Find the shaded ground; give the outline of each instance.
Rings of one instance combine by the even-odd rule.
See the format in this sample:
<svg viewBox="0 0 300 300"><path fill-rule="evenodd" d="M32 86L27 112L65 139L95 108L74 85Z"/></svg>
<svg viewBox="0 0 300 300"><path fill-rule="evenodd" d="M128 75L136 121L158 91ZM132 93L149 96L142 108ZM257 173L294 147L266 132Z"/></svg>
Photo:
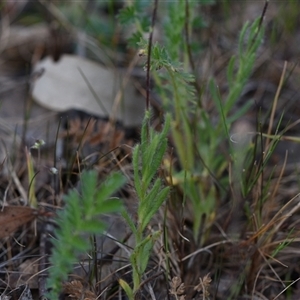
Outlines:
<svg viewBox="0 0 300 300"><path fill-rule="evenodd" d="M47 53L53 53L53 41L47 27L42 26L37 35L32 33L12 47L4 46L1 53L0 86L1 107L0 111L1 133L1 197L2 205L22 205L28 201L28 181L25 145L29 150L39 138L47 142L42 151L31 150L37 162L36 193L37 200L50 215L40 214L36 235L31 225L18 232L14 237L2 239L0 260L1 292L16 288L22 283L28 283L35 300L43 291L43 277L37 273L47 267L46 262L39 260L49 254L46 235L52 230L50 221L54 214L52 206L62 206L62 196L69 188L77 186L79 167L85 164L84 159L96 152L103 154L110 153L107 158L96 163L89 161L103 176L112 169L120 167L130 174L129 158L132 147L138 139L138 133L126 131L122 125L115 127L103 120L96 120L89 124L89 116L79 112L68 112L62 115L39 106L31 99L30 86L35 77L31 75L31 64ZM277 165L270 184L277 192L273 200L264 210L269 226L260 228L264 232L273 232L273 240L260 239L259 228L248 229L242 216L233 216L229 213L239 213L239 205L236 211L230 209L229 203L233 196L228 192L228 197L222 201L209 237L201 249L192 239L188 206L184 218L180 215L178 206L169 205L168 210L170 249L169 263L174 277L179 275L187 287L187 299L195 299L193 287L197 285L199 279L210 273L213 279L210 284L211 299L289 299L298 299L300 294L297 281L300 277L299 267L298 200L293 203L276 218L272 219L284 204L299 193L298 165L299 161L299 144L285 139L280 141L265 173L266 177L272 172L272 168ZM253 104L248 114L237 122L236 129L246 124L247 131L256 131L256 124L261 122L261 128L268 129L270 112L284 66L287 60L286 78L278 100L274 124L275 129L283 113L280 130L294 124L285 136L297 136L299 132L299 68L298 64L300 35L298 17L294 12L300 8L300 1L275 2L269 4L265 18L266 38L260 50L253 75L247 84L236 108L250 100ZM214 76L223 95L227 92L226 67L232 54L236 53L238 33L244 22L260 15L263 5L255 1L228 1L229 5L219 4L203 7L203 15L209 26L194 35L203 41L203 49L196 61L198 82L206 86L208 77ZM103 280L95 289L90 288L89 299L94 299L109 286L105 299L112 299L118 295L117 279L121 276L131 278L125 271L115 271L129 261L125 250L121 251L119 245L105 237L98 237L98 258ZM160 259L164 268L167 255L157 246L149 268L148 279L153 275L157 299L166 299L168 292L166 279L155 269ZM118 240L124 239L127 233L120 218L108 218L112 235ZM287 245L274 261L274 265L266 260L274 246L285 242L287 234L293 230L293 242ZM135 200L130 187L123 191L127 206L134 212ZM87 270L81 265L74 273L85 283ZM126 66L131 53L119 54L118 65ZM238 281L246 281L239 294L232 296L233 287ZM89 130L78 157L74 156L88 124ZM214 110L209 94L204 94L203 98L208 110ZM290 282L294 283L288 295L278 296ZM70 44L78 42L69 32L63 33ZM74 288L67 287L67 293L76 294L75 300L81 298ZM287 164L282 176L280 172L288 149ZM53 166L60 170L59 177L49 171ZM113 260L105 255L113 250L117 251ZM65 52L77 48L64 45L60 48ZM190 243L179 237L181 230ZM255 201L255 190L253 196L245 201ZM55 135L59 127L60 133L58 141ZM19 16L32 12L20 11ZM140 74L141 67L136 66L136 72ZM78 289L82 292L82 287L77 281ZM108 151L122 145L112 153ZM144 91L143 81L140 88ZM13 38L17 43L20 38Z"/></svg>

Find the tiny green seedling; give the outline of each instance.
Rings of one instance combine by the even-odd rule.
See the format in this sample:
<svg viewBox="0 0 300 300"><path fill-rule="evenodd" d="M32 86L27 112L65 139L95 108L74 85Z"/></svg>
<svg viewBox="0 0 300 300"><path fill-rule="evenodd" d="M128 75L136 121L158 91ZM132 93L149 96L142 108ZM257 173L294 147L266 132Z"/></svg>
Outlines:
<svg viewBox="0 0 300 300"><path fill-rule="evenodd" d="M70 191L64 199L66 203L64 209L58 212L57 221L58 228L55 231L55 238L53 242L54 247L50 261L51 265L47 282L47 286L50 291L48 297L51 300L57 300L62 287L63 281L67 280L68 275L72 268L73 264L77 261L79 254L85 253L90 249L90 245L84 236L87 234L102 234L105 230L105 225L100 219L100 215L106 213L113 213L121 210L122 205L118 198L112 197L125 183L125 177L119 173L114 173L109 176L102 185L98 186L97 181L97 173L94 171L84 171L81 176L81 193L74 189Z"/></svg>
<svg viewBox="0 0 300 300"><path fill-rule="evenodd" d="M151 234L145 235L146 228L157 211L161 206L168 196L169 192L169 187L164 187L161 178L157 177L157 172L160 166L167 147L167 135L170 125L170 116L167 114L165 125L160 133L156 132L152 128L148 128L148 123L150 119L150 112L146 111L142 127L141 138L141 143L135 146L133 154L134 185L138 198L137 221L133 222L131 217L125 210L123 215L133 233L135 240L135 246L130 257L130 261L132 265L133 275L133 288L130 287L128 283L123 280L118 281L122 286L130 300L133 300L135 296L139 291L143 276L147 266L154 243L160 235L160 231L151 232Z"/></svg>

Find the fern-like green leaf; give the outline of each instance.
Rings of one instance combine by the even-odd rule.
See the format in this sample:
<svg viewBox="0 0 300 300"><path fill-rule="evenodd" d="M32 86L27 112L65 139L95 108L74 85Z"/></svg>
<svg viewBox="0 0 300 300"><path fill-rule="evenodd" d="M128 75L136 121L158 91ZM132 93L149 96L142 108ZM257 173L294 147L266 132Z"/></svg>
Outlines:
<svg viewBox="0 0 300 300"><path fill-rule="evenodd" d="M77 191L73 190L64 198L66 203L65 208L58 212L57 220L58 228L55 232L56 239L53 242L53 253L50 259L52 266L49 271L49 276L47 280L47 287L51 289L48 298L51 300L57 300L63 281L67 279L68 274L72 269L73 264L76 260L79 254L86 252L90 249L90 245L88 241L84 236L88 234L100 234L104 232L105 226L99 219L99 215L104 212L112 212L120 210L122 204L115 198L111 199L107 199L119 189L126 181L121 174L112 174L98 189L97 184L97 173L94 171L82 172L81 181L82 196Z"/></svg>
<svg viewBox="0 0 300 300"><path fill-rule="evenodd" d="M100 201L95 203L94 210L94 214L105 214L115 212L119 212L122 208L122 203L119 198L110 198L105 201L100 202Z"/></svg>
<svg viewBox="0 0 300 300"><path fill-rule="evenodd" d="M134 6L132 5L130 5L120 10L120 12L118 16L118 18L121 24L126 24L126 25L130 24L134 22L136 17L136 10Z"/></svg>
<svg viewBox="0 0 300 300"><path fill-rule="evenodd" d="M83 207L91 207L93 206L94 196L96 190L97 180L97 173L94 171L89 171L87 172L83 172L81 176L81 180L84 184L83 183L81 187L82 191L82 198L84 199L84 203Z"/></svg>
<svg viewBox="0 0 300 300"><path fill-rule="evenodd" d="M124 177L121 173L115 172L117 173L114 173L107 178L104 183L102 183L101 187L97 192L95 197L96 199L96 201L101 201L99 202L106 200L111 196L125 184L126 180L125 175Z"/></svg>

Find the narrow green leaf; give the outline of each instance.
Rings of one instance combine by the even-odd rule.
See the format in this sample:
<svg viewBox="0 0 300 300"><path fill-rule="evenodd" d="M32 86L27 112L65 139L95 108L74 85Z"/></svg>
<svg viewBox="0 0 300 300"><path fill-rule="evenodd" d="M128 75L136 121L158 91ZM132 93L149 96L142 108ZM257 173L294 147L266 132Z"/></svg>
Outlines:
<svg viewBox="0 0 300 300"><path fill-rule="evenodd" d="M131 230L136 237L137 233L137 230L132 218L125 209L124 209L121 214L122 214L123 217L127 223Z"/></svg>
<svg viewBox="0 0 300 300"><path fill-rule="evenodd" d="M154 201L153 202L150 210L149 211L142 220L141 225L141 230L143 230L146 228L150 221L153 216L166 199L168 195L169 191L169 187L165 187L164 189L159 192L156 196Z"/></svg>
<svg viewBox="0 0 300 300"><path fill-rule="evenodd" d="M139 220L143 220L150 212L153 202L161 187L161 180L158 178L157 178L153 186L149 192L148 193L146 197L139 202L138 212L138 216Z"/></svg>
<svg viewBox="0 0 300 300"><path fill-rule="evenodd" d="M219 113L221 113L222 107L221 108L222 99L221 99L219 91L217 86L213 79L212 78L209 82L209 87L210 93L215 104L217 108Z"/></svg>
<svg viewBox="0 0 300 300"><path fill-rule="evenodd" d="M136 245L134 252L132 255L133 259L135 260L138 267L138 271L141 276L145 271L147 267L152 249L155 242L162 232L158 231L157 231L152 234L148 235L140 244Z"/></svg>
<svg viewBox="0 0 300 300"><path fill-rule="evenodd" d="M234 56L232 56L228 64L227 71L227 78L229 86L229 89L232 88L232 87L234 83L234 73L235 61L236 61Z"/></svg>
<svg viewBox="0 0 300 300"><path fill-rule="evenodd" d="M95 197L97 201L104 201L108 199L111 195L115 193L125 184L126 180L125 176L118 172L114 172L116 173L111 174L101 185L97 192Z"/></svg>
<svg viewBox="0 0 300 300"><path fill-rule="evenodd" d="M105 214L114 212L118 212L122 209L123 205L119 198L110 198L105 201L101 202L97 202L95 203L95 207L93 208L94 214Z"/></svg>
<svg viewBox="0 0 300 300"><path fill-rule="evenodd" d="M238 99L243 91L244 85L246 82L240 79L236 79L235 85L233 87L230 91L228 96L226 100L225 101L223 108L224 115L227 116L230 111L235 104Z"/></svg>
<svg viewBox="0 0 300 300"><path fill-rule="evenodd" d="M157 143L156 147L151 148L152 151L151 156L147 164L147 172L144 173L142 179L146 187L147 186L148 187L150 183L153 179L159 168L166 150L167 146L167 139L161 136L158 136L158 138L162 139Z"/></svg>
<svg viewBox="0 0 300 300"><path fill-rule="evenodd" d="M170 123L170 115L167 115L165 123L163 129L161 133L157 133L152 130L151 133L153 135L149 145L145 152L143 161L146 165L143 172L142 176L142 180L145 186L148 187L150 183L153 179L160 165L166 150L167 146L167 135L169 131Z"/></svg>
<svg viewBox="0 0 300 300"><path fill-rule="evenodd" d="M86 171L88 172L83 172L81 176L81 182L82 196L84 200L84 206L87 207L92 205L94 200L94 194L96 189L97 181L97 173L94 171Z"/></svg>
<svg viewBox="0 0 300 300"><path fill-rule="evenodd" d="M250 110L248 109L253 105L252 101L250 101L246 102L241 108L238 109L236 113L231 116L227 118L228 122L228 124L231 124L244 115L245 115L246 112Z"/></svg>
<svg viewBox="0 0 300 300"><path fill-rule="evenodd" d="M121 287L122 287L126 294L129 299L130 300L134 300L134 294L132 289L128 284L127 282L121 279L119 279L119 283Z"/></svg>
<svg viewBox="0 0 300 300"><path fill-rule="evenodd" d="M140 178L140 174L139 167L140 169L139 162L140 149L139 145L136 145L133 151L133 161L134 179L134 184L137 194L140 199L143 198L141 183Z"/></svg>
<svg viewBox="0 0 300 300"><path fill-rule="evenodd" d="M141 152L142 154L146 153L148 146L148 127L151 114L149 110L147 110L146 112L145 110L145 115L142 123L141 132L141 144L140 142L141 148Z"/></svg>
<svg viewBox="0 0 300 300"><path fill-rule="evenodd" d="M239 56L242 57L244 53L244 49L245 35L247 31L249 24L249 22L246 22L242 28L242 29L239 36L238 49Z"/></svg>
<svg viewBox="0 0 300 300"><path fill-rule="evenodd" d="M151 238L142 248L140 252L139 263L140 271L139 269L140 274L143 274L145 271L147 267L151 253L151 252L153 248L154 242Z"/></svg>

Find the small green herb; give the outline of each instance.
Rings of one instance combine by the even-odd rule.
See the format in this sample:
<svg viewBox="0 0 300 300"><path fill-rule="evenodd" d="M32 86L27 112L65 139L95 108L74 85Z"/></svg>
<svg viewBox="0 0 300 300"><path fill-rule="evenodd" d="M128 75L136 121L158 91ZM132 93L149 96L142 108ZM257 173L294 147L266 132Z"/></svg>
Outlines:
<svg viewBox="0 0 300 300"><path fill-rule="evenodd" d="M48 297L52 300L57 300L62 287L62 283L67 279L68 273L72 270L72 266L77 260L80 253L86 252L90 249L90 245L84 235L89 234L100 234L104 232L105 228L105 224L100 220L99 216L104 213L111 213L120 211L122 206L120 200L112 196L116 191L122 187L125 182L124 176L119 173L115 173L108 177L100 187L97 184L97 173L94 171L82 172L81 179L81 194L75 190L71 190L64 199L66 203L65 207L57 213L57 222L58 228L55 232L55 238L53 241L54 249L50 260L51 266L49 270L49 276L47 282L47 286L50 290Z"/></svg>
<svg viewBox="0 0 300 300"><path fill-rule="evenodd" d="M161 133L155 132L152 128L148 128L148 123L150 119L150 112L146 111L142 127L141 136L141 143L135 146L133 153L134 186L138 196L138 207L136 225L132 220L128 212L124 211L123 215L134 235L135 239L135 246L131 255L130 260L132 264L133 272L133 288L131 289L128 284L121 284L130 300L135 298L133 297L139 290L143 275L146 269L154 243L161 233L160 231L156 231L150 234L145 236L145 230L154 215L169 195L169 187L164 187L161 178L155 178L158 170L160 166L167 147L167 135L170 125L170 116L166 115L166 122Z"/></svg>

